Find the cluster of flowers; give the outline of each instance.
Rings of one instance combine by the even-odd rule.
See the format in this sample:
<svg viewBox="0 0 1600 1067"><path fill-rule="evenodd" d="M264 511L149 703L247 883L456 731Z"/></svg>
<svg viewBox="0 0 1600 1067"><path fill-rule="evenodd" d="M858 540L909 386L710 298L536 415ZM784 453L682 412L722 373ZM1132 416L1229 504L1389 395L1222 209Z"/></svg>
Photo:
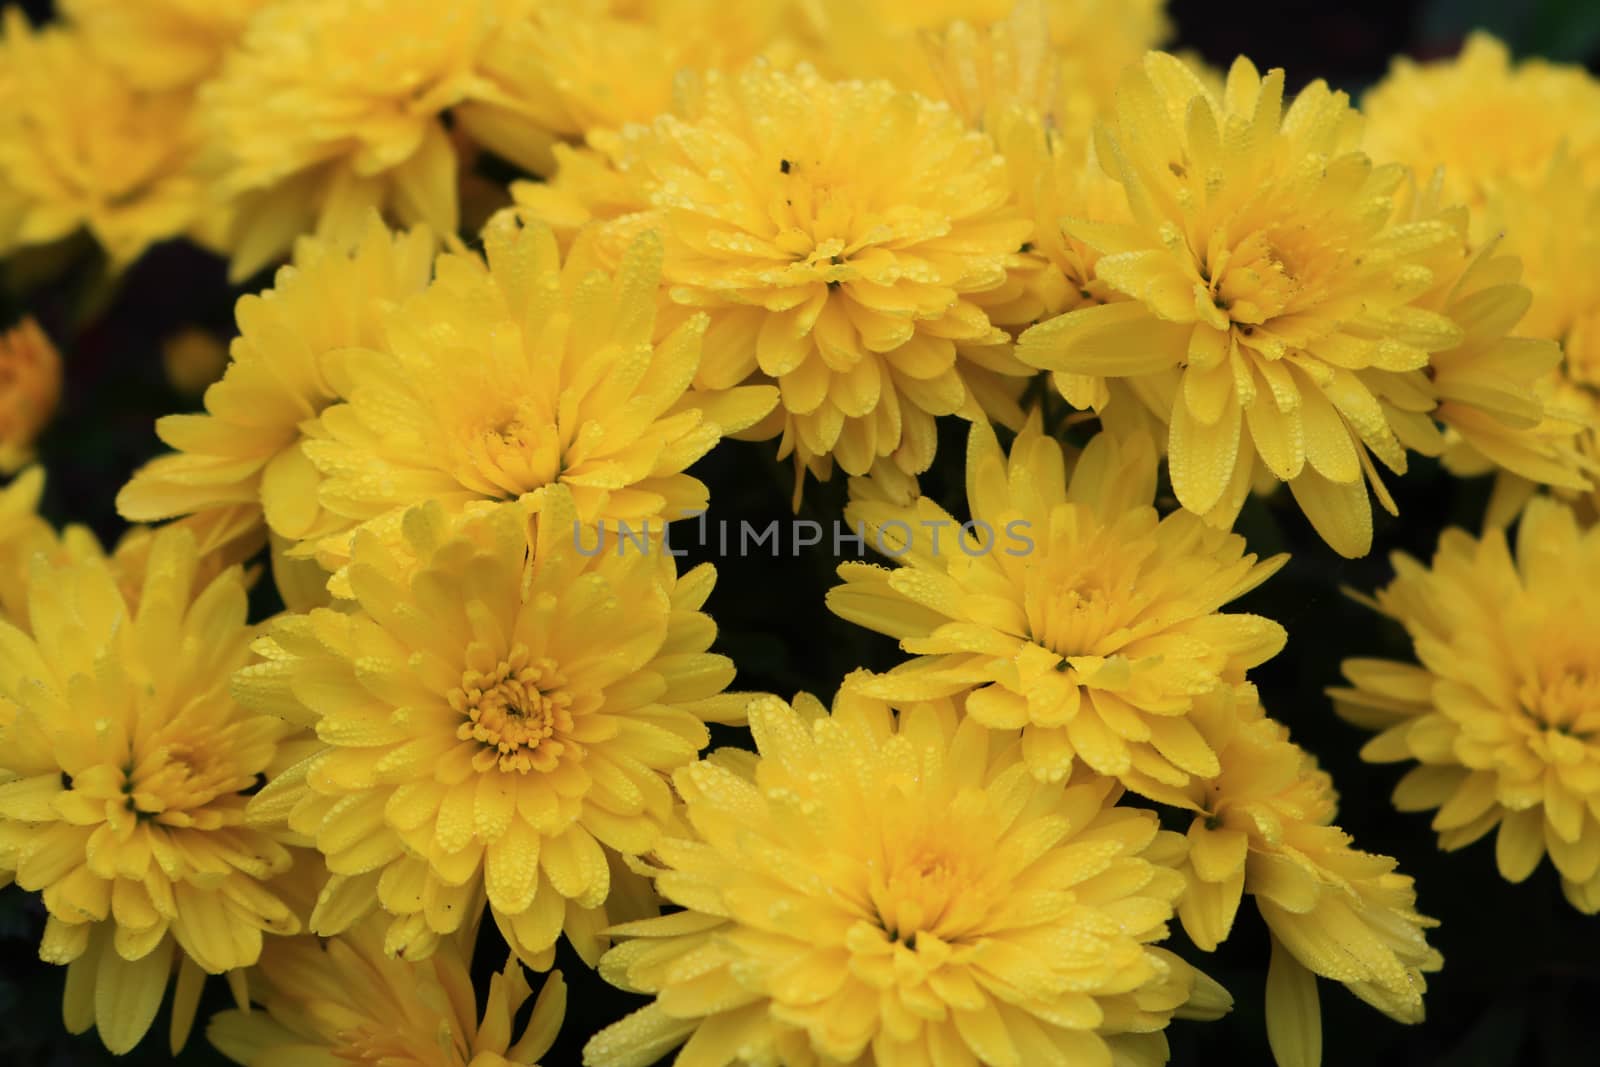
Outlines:
<svg viewBox="0 0 1600 1067"><path fill-rule="evenodd" d="M1247 496L1285 482L1316 531L1343 556L1371 549L1370 495L1394 511L1377 465L1403 475L1409 451L1500 476L1488 534L1448 533L1432 569L1407 559L1375 604L1410 628L1423 666L1351 660L1337 706L1376 730L1369 758L1419 761L1395 797L1402 808L1434 808L1445 848L1498 831L1501 872L1520 879L1549 851L1576 907L1600 911L1600 606L1600 534L1593 532L1600 299L1580 264L1600 242L1600 88L1579 71L1508 61L1488 39L1434 68L1399 65L1361 113L1319 81L1285 100L1285 75L1240 60L1223 76L1161 52L1158 7L1091 0L717 4L696 1L70 0L65 25L35 31L9 13L0 63L0 249L88 229L118 264L179 233L226 252L241 278L293 251L267 290L240 300L230 362L198 413L159 420L168 446L117 497L135 527L113 551L37 517L38 468L0 490L0 870L49 909L40 956L67 967L64 1020L122 1053L146 1035L174 974L171 1044L187 1039L205 975L226 975L240 1006L211 1020L212 1043L247 1067L321 1055L360 1062L534 1063L556 1039L565 997L558 973L524 1009L561 936L613 985L654 999L588 1041L591 1067L646 1067L679 1047L679 1065L1161 1065L1170 1019L1220 1017L1230 994L1162 943L1174 918L1202 952L1226 939L1248 894L1270 932L1267 1035L1282 1067L1320 1061L1319 975L1403 1022L1423 1017L1424 974L1440 967L1411 880L1338 830L1332 781L1264 710L1247 673L1285 645L1276 622L1220 610L1277 571L1229 530ZM910 658L889 672L850 674L833 702L733 692L734 664L713 652L710 563L679 573L671 552L583 552L573 529L654 526L706 510L709 490L686 469L728 437L777 441L797 480L850 474L847 524L896 541L887 566L846 561L827 603L840 618L896 638ZM967 420L966 525L1030 530L1028 554L940 550L928 532L964 523L918 492L942 416ZM17 466L60 375L49 345L32 329L0 345L0 431ZM510 948L479 1015L467 968L485 914ZM1046 430L1047 389L1102 427L1079 448ZM260 553L287 610L255 626L245 612ZM483 153L540 176L500 191L473 170ZM708 749L711 724L748 725L755 749ZM1156 510L1163 457L1179 508ZM1514 560L1501 528L1524 510Z"/></svg>

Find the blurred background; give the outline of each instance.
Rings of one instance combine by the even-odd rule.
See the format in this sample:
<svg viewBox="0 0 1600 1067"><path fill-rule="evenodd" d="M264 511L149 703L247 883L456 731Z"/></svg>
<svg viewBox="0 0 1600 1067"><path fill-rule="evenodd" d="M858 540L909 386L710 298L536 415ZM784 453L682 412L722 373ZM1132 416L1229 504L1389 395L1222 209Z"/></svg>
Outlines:
<svg viewBox="0 0 1600 1067"><path fill-rule="evenodd" d="M1498 875L1488 839L1455 855L1438 853L1425 815L1398 815L1387 799L1400 770L1362 764L1355 755L1365 737L1336 719L1322 690L1339 682L1336 665L1347 655L1411 656L1399 630L1339 593L1340 586L1369 591L1389 580L1392 550L1427 557L1445 524L1477 528L1488 492L1487 481L1459 483L1415 456L1412 473L1391 483L1404 520L1380 519L1373 555L1343 562L1317 540L1286 496L1250 502L1238 526L1256 553L1293 552L1291 565L1235 608L1276 618L1290 631L1289 649L1255 673L1266 705L1332 773L1342 795L1340 823L1367 850L1392 854L1418 882L1420 909L1442 921L1433 936L1447 967L1429 981L1427 1022L1410 1028L1386 1020L1336 985L1322 982L1326 1065L1477 1067L1576 1067L1600 1060L1600 918L1581 916L1566 903L1548 862L1523 886L1509 886ZM177 386L205 348L163 355L164 341L188 329L226 342L235 298L221 262L185 244L152 249L113 291L86 241L8 261L0 287L0 329L31 312L60 347L67 362L63 407L39 449L49 473L46 512L53 521L86 523L109 543L123 529L112 500L129 473L160 449L151 427L158 414L198 408L198 389ZM1490 29L1521 55L1595 65L1600 53L1600 4L1592 0L1460 0L1325 2L1171 0L1176 46L1193 50L1218 67L1245 53L1262 69L1284 66L1292 89L1318 76L1358 97L1399 53L1425 59L1452 55L1471 28ZM719 559L719 586L708 607L722 629L718 649L740 665L739 688L791 694L804 687L825 694L854 666L888 667L898 656L889 642L839 622L824 611L821 591L834 583L832 554L816 550L801 557ZM59 1025L63 969L40 964L35 952L44 914L34 899L10 887L0 893L0 1064L19 1067L112 1064L92 1034L73 1039ZM1172 947L1220 980L1236 998L1234 1013L1216 1024L1175 1023L1170 1029L1173 1065L1270 1064L1261 1007L1267 951L1264 929L1247 902L1230 941L1212 957L1191 949L1176 932ZM727 444L696 469L712 489L712 520L765 522L788 515L789 469L770 459L770 445ZM549 1067L576 1065L586 1035L629 1010L624 998L564 956L572 993L563 1040L545 1061ZM844 486L838 481L808 495L803 516L828 523L839 513ZM167 1063L164 1016L127 1065ZM197 1028L180 1064L220 1064ZM497 970L504 952L489 933L477 970ZM220 982L212 981L200 1017L226 1000ZM49 3L22 4L37 21L49 17ZM961 450L961 431L953 426L945 446Z"/></svg>

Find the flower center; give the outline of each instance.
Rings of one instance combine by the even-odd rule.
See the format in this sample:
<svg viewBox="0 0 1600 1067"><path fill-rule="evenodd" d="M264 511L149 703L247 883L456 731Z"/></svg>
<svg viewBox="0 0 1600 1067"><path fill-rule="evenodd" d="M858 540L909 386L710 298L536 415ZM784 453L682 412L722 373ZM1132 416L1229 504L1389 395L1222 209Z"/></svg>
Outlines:
<svg viewBox="0 0 1600 1067"><path fill-rule="evenodd" d="M1544 728L1583 739L1600 733L1600 664L1567 658L1560 658L1540 668L1536 677L1526 680L1519 691L1519 698L1527 714Z"/></svg>
<svg viewBox="0 0 1600 1067"><path fill-rule="evenodd" d="M926 816L909 812L910 824L894 818L884 825L885 836L881 860L870 865L868 892L878 926L893 940L915 951L923 934L946 944L956 943L982 930L996 895L987 875L986 832L958 817L935 826L923 825Z"/></svg>
<svg viewBox="0 0 1600 1067"><path fill-rule="evenodd" d="M1213 267L1211 287L1215 303L1234 324L1249 326L1258 325L1289 310L1304 287L1292 257L1265 232L1255 232L1223 255Z"/></svg>
<svg viewBox="0 0 1600 1067"><path fill-rule="evenodd" d="M218 806L217 798L238 793L255 784L255 775L243 771L229 759L214 760L210 753L225 750L235 742L225 736L196 742L155 743L120 769L81 774L71 779L71 787L82 794L103 800L142 821L152 820L168 826L183 827L199 825L207 829L239 822L243 807Z"/></svg>
<svg viewBox="0 0 1600 1067"><path fill-rule="evenodd" d="M774 238L774 244L795 259L795 270L785 277L793 280L823 281L832 287L855 276L847 260L845 239L838 237L820 238L808 229L789 228L780 231Z"/></svg>
<svg viewBox="0 0 1600 1067"><path fill-rule="evenodd" d="M465 465L458 479L470 488L501 499L515 499L526 493L554 483L562 472L562 444L558 427L552 419L539 417L530 411L519 410L493 420L483 429L469 433L465 445Z"/></svg>
<svg viewBox="0 0 1600 1067"><path fill-rule="evenodd" d="M474 766L482 772L497 767L505 772L551 771L568 745L560 737L572 729L571 695L563 689L566 680L551 659L531 660L526 646L518 645L489 672L469 669L463 673L461 687L448 694L451 705L466 716L456 732L459 739L478 741L484 748L474 758Z"/></svg>
<svg viewBox="0 0 1600 1067"><path fill-rule="evenodd" d="M1041 643L1063 657L1068 657L1093 654L1094 647L1107 631L1111 602L1105 590L1084 583L1077 586L1057 590L1050 599L1043 621L1044 625L1035 631Z"/></svg>
<svg viewBox="0 0 1600 1067"><path fill-rule="evenodd" d="M1143 578L1144 562L1155 549L1155 542L1144 537L1131 538L1113 529L1099 526L1096 519L1075 503L1051 517L1052 533L1049 544L1025 576L1023 605L1029 640L1061 657L1110 655L1123 641L1117 634L1137 621L1157 588Z"/></svg>

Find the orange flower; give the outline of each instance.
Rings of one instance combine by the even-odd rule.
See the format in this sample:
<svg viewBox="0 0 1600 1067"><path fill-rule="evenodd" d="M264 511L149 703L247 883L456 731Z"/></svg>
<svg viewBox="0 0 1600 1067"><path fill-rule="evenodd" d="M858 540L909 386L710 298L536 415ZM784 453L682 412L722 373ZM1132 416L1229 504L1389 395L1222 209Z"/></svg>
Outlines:
<svg viewBox="0 0 1600 1067"><path fill-rule="evenodd" d="M30 317L0 336L0 473L12 475L32 460L34 442L54 413L59 401L61 388L61 362L59 353L38 324Z"/></svg>

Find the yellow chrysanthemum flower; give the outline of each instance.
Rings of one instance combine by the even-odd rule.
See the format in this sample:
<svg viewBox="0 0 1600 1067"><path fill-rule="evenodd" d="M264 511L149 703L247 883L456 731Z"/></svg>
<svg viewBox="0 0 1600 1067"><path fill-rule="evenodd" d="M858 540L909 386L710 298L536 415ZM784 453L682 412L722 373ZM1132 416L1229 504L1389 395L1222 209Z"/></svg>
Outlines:
<svg viewBox="0 0 1600 1067"><path fill-rule="evenodd" d="M1582 431L1575 448L1589 470L1600 457L1600 283L1590 265L1600 256L1600 173L1586 174L1584 163L1562 149L1536 174L1500 177L1486 188L1484 205L1476 216L1475 227L1494 233L1484 241L1518 257L1524 266L1522 282L1532 294L1518 332L1559 343L1564 357L1558 370L1538 378L1526 372L1518 379L1525 395L1530 386L1548 416L1531 434L1566 448L1573 428ZM1502 463L1487 522L1501 526L1511 521L1543 480L1535 473ZM1457 448L1445 456L1452 471L1478 474L1492 467L1479 449ZM1551 480L1561 496L1582 502L1581 486ZM1538 124L1530 124L1519 133L1535 141L1540 137ZM1593 511L1597 500L1582 505Z"/></svg>
<svg viewBox="0 0 1600 1067"><path fill-rule="evenodd" d="M976 298L996 323L1018 332L1040 321L1076 309L1117 299L1121 296L1096 276L1097 250L1068 233L1059 223L1074 211L1088 211L1100 218L1126 216L1119 189L1093 161L1088 145L1053 129L1049 120L1020 108L1005 108L994 116L993 135L1009 167L1015 201L1033 222L1033 230L1009 266L1007 284Z"/></svg>
<svg viewBox="0 0 1600 1067"><path fill-rule="evenodd" d="M1580 530L1570 509L1547 498L1534 498L1522 516L1513 557L1504 532L1493 528L1476 540L1456 528L1444 532L1430 568L1407 556L1395 555L1396 580L1378 594L1376 606L1405 625L1422 665L1363 659L1346 660L1342 670L1353 687L1330 690L1341 716L1379 733L1361 752L1374 762L1419 761L1395 790L1395 806L1407 812L1438 808L1433 822L1442 849L1457 850L1497 829L1496 858L1501 875L1516 883L1530 876L1548 850L1569 901L1587 914L1600 911L1600 647L1600 607L1592 593L1600 579L1600 527Z"/></svg>
<svg viewBox="0 0 1600 1067"><path fill-rule="evenodd" d="M53 242L85 227L104 248L115 268L127 265L152 243L182 234L198 216L203 202L202 187L192 171L193 145L188 94L138 92L88 48L81 36L60 26L34 31L19 7L6 7L0 44L0 255L18 247Z"/></svg>
<svg viewBox="0 0 1600 1067"><path fill-rule="evenodd" d="M1229 935L1243 893L1251 894L1274 939L1266 993L1267 1032L1279 1067L1313 1067L1320 1062L1321 1026L1315 975L1341 982L1364 1001L1400 1022L1414 1023L1423 1020L1424 973L1439 970L1443 958L1427 944L1424 930L1438 924L1416 912L1413 879L1396 872L1396 860L1353 849L1350 837L1332 823L1338 805L1330 777L1318 769L1313 758L1289 740L1287 729L1263 713L1252 686L1214 692L1198 700L1193 718L1218 755L1222 772L1210 781L1192 783L1187 804L1196 814L1188 832L1187 888L1177 911L1195 945L1209 952Z"/></svg>
<svg viewBox="0 0 1600 1067"><path fill-rule="evenodd" d="M907 0L826 0L814 10L817 62L827 74L842 77L881 77L931 98L946 100L974 126L980 126L985 111L1008 102L1025 105L1048 119L1052 129L1085 140L1097 115L1110 107L1121 72L1170 35L1161 0L951 0L930 3Z"/></svg>
<svg viewBox="0 0 1600 1067"><path fill-rule="evenodd" d="M337 244L356 245L374 208L398 225L426 224L440 239L452 238L457 229L457 152L441 118L446 110L469 95L477 85L474 69L501 11L515 0L464 0L458 4L428 0L278 0L259 10L215 77L201 89L199 119L214 153L221 193L233 201L232 228L226 239L234 280L245 278L290 250L295 237L310 232Z"/></svg>
<svg viewBox="0 0 1600 1067"><path fill-rule="evenodd" d="M176 963L179 981L173 1010L172 1045L183 1045L206 973L233 973L258 961L264 933L293 934L297 919L263 882L290 866L290 854L271 833L245 826L246 793L277 768L290 727L277 717L247 713L228 694L229 678L249 659L245 588L237 567L201 586L195 541L185 529L157 533L149 549L137 606L126 604L115 568L102 555L69 560L56 566L37 558L28 596L32 634L0 621L0 876L42 896L49 914L40 948L41 959L68 966L63 1016L75 1034L96 1026L107 1048L122 1054L137 1044L153 1022Z"/></svg>
<svg viewBox="0 0 1600 1067"><path fill-rule="evenodd" d="M1066 116L1073 104L1086 105L1089 98L1063 79L1061 51L1050 47L1047 9L1043 0L1020 0L1005 18L986 27L960 20L916 34L913 48L898 36L904 32L859 18L863 6L853 5L845 17L854 19L833 37L831 52L842 76L871 72L930 99L946 101L973 129L990 128L995 115L1011 106L1036 113L1058 130L1063 126L1077 127ZM1135 58L1145 50L1142 46L1128 58Z"/></svg>
<svg viewBox="0 0 1600 1067"><path fill-rule="evenodd" d="M1226 992L1153 943L1163 938L1182 880L1168 865L1182 855L1174 835L1160 831L1153 812L1114 806L1119 789L1098 777L1062 788L1033 781L1013 741L991 734L948 701L912 705L897 714L886 705L845 695L830 716L816 699L801 695L793 708L774 697L753 702L748 715L760 756L724 751L674 775L692 837L667 837L656 846L657 890L685 910L616 928L625 941L602 958L601 974L627 990L655 994L656 1001L597 1034L584 1050L591 1067L646 1067L686 1040L677 1063L831 1065L1133 1065L1153 1067L1166 1060L1165 1023L1196 992L1193 1014L1215 1016L1229 1004Z"/></svg>
<svg viewBox="0 0 1600 1067"><path fill-rule="evenodd" d="M1481 213L1503 237L1504 247L1524 264L1524 281L1534 295L1521 327L1531 335L1563 343L1569 354L1569 377L1591 386L1600 385L1600 352L1591 352L1574 337L1600 310L1600 281L1591 266L1600 256L1600 174L1585 176L1578 161L1561 153L1537 176L1521 181L1503 181L1494 186Z"/></svg>
<svg viewBox="0 0 1600 1067"><path fill-rule="evenodd" d="M1578 161L1588 180L1600 179L1600 83L1581 67L1531 59L1513 66L1506 45L1481 31L1470 36L1460 54L1451 60L1421 64L1407 58L1396 59L1388 76L1363 97L1362 109L1367 118L1366 146L1376 160L1403 162L1425 176L1442 166L1449 200L1479 208L1503 178L1532 183L1542 176L1551 159L1563 150Z"/></svg>
<svg viewBox="0 0 1600 1067"><path fill-rule="evenodd" d="M102 60L120 71L133 84L142 89L160 91L193 86L214 72L227 49L237 40L251 14L268 0L60 0L58 7Z"/></svg>
<svg viewBox="0 0 1600 1067"><path fill-rule="evenodd" d="M30 317L0 335L0 474L12 475L33 460L33 443L53 417L61 395L62 371L60 354L34 319Z"/></svg>
<svg viewBox="0 0 1600 1067"><path fill-rule="evenodd" d="M828 82L807 67L788 74L758 63L739 76L708 75L682 83L675 112L624 131L609 153L648 210L624 216L603 228L600 243L616 248L642 230L659 229L665 243L664 292L681 314L704 309L711 318L698 380L705 388L725 388L758 374L777 381L781 393L780 456L795 455L797 467L826 478L835 459L850 474L863 474L883 458L912 473L929 467L935 446L934 416L984 417L967 379L993 373L1028 374L1007 352L982 364L963 358L964 347L1008 342L971 298L1004 282L1007 261L1031 229L1010 205L1006 168L989 137L968 129L948 107L895 89L887 83ZM542 215L537 189L522 191L524 211Z"/></svg>
<svg viewBox="0 0 1600 1067"><path fill-rule="evenodd" d="M762 418L777 400L772 387L753 386L711 393L689 388L701 360L705 318L693 315L662 336L656 333L661 242L648 234L630 246L615 274L602 269L589 241L580 242L562 261L552 234L544 226L523 227L505 216L484 230L485 259L466 254L440 257L436 282L388 316L381 350L347 349L327 370L344 402L329 408L308 429L303 451L323 476L317 498L340 528L311 546L329 570L340 566L355 528L393 533L405 508L432 499L455 511L484 501L519 500L533 512L553 485L569 488L584 522L660 523L706 507L707 488L684 471L728 433Z"/></svg>
<svg viewBox="0 0 1600 1067"><path fill-rule="evenodd" d="M1480 229L1490 219L1496 234L1484 240L1444 303L1429 302L1461 324L1468 337L1459 352L1435 353L1432 377L1441 402L1434 416L1456 431L1443 458L1451 472L1466 476L1496 471L1496 483L1486 523L1509 524L1542 482L1567 498L1586 489L1600 454L1595 431L1600 424L1600 407L1594 391L1600 384L1600 346L1592 343L1600 320L1600 283L1589 266L1600 254L1600 187L1586 183L1574 159L1559 154L1536 180L1503 179L1490 186L1487 202L1475 216ZM1513 327L1522 337L1494 336ZM1518 285L1515 260L1524 266Z"/></svg>
<svg viewBox="0 0 1600 1067"><path fill-rule="evenodd" d="M303 425L338 398L328 366L334 352L353 347L374 347L382 344L384 316L393 306L424 289L430 279L434 248L432 235L420 229L405 235L391 234L370 217L367 234L353 253L309 237L299 241L294 264L279 270L272 289L240 298L235 310L240 334L231 344L231 361L223 378L205 391L205 414L168 415L156 421L156 433L177 452L154 460L138 471L117 497L119 511L128 520L144 522L232 508L259 525L262 519L278 539L293 542L317 535L330 521L317 502L319 476L302 451Z"/></svg>
<svg viewBox="0 0 1600 1067"><path fill-rule="evenodd" d="M996 325L1017 336L1038 323L1075 310L1126 299L1096 274L1101 253L1062 226L1061 219L1080 213L1103 221L1130 218L1120 186L1103 172L1088 141L1057 129L1054 120L1035 111L1009 105L990 116L987 125L1008 165L1015 201L1033 221L1032 233L1008 263L1007 283L973 298ZM1124 438L1144 434L1164 442L1166 424L1153 414L1170 395L1179 372L1175 368L1167 374L1125 379L1055 371L1051 376L1057 390L1075 408L1096 410L1103 425Z"/></svg>
<svg viewBox="0 0 1600 1067"><path fill-rule="evenodd" d="M706 721L740 721L745 697L721 693L735 673L730 660L707 653L716 626L699 611L715 580L709 564L675 578L672 559L657 548L596 552L580 535L571 493L556 487L539 518L531 559L520 509L510 504L451 523L437 502L406 513L404 547L394 551L374 537L358 537L350 575L354 604L281 619L258 647L269 662L240 672L236 690L250 705L314 727L325 748L264 787L251 810L261 821L282 818L323 852L334 877L312 916L312 930L330 936L379 903L393 916L387 949L412 959L427 956L441 936L476 920L485 894L499 928L525 961L546 968L562 929L588 959L596 957L617 855L634 856L651 848L673 808L666 776L708 744Z"/></svg>
<svg viewBox="0 0 1600 1067"><path fill-rule="evenodd" d="M1445 457L1448 468L1462 475L1499 469L1486 523L1503 526L1512 520L1543 481L1571 500L1600 460L1600 404L1592 390L1600 381L1600 284L1590 266L1600 252L1600 84L1582 68L1532 60L1513 67L1502 43L1477 33L1455 60L1420 67L1403 60L1365 102L1374 154L1407 162L1423 172L1440 167L1438 180L1451 195L1473 205L1471 233L1483 249L1495 245L1520 259L1531 298L1517 330L1529 336L1561 343L1565 358L1558 373L1538 374L1549 359L1496 360L1495 382L1468 382L1479 397L1494 392L1500 417L1468 416L1502 439L1485 448L1442 404L1437 417L1462 433ZM1506 318L1479 314L1480 324ZM1515 343L1531 353L1531 341Z"/></svg>
<svg viewBox="0 0 1600 1067"><path fill-rule="evenodd" d="M1400 60L1388 80L1368 97L1369 143L1377 154L1406 161L1423 174L1442 167L1439 179L1450 196L1473 205L1473 238L1484 247L1501 238L1501 249L1521 259L1532 299L1518 329L1529 336L1561 342L1568 358L1563 373L1568 381L1590 386L1600 381L1600 352L1588 341L1600 312L1600 284L1590 266L1600 254L1600 82L1581 68L1531 60L1512 68L1505 46L1487 35L1474 35L1456 60L1419 67ZM1578 415L1589 417L1588 404L1578 404Z"/></svg>
<svg viewBox="0 0 1600 1067"><path fill-rule="evenodd" d="M1530 334L1560 342L1563 358L1558 373L1535 383L1549 409L1559 411L1564 421L1582 426L1578 449L1592 470L1600 463L1600 278L1592 267L1600 258L1600 174L1585 175L1580 162L1564 154L1552 161L1542 179L1531 183L1503 182L1493 190L1484 213L1505 229L1505 246L1521 258L1532 299L1521 328ZM1519 504L1534 488L1525 478L1503 476L1496 496ZM1575 493L1557 492L1577 505L1585 522L1600 514L1600 492ZM1506 507L1493 519L1508 520L1515 507Z"/></svg>
<svg viewBox="0 0 1600 1067"><path fill-rule="evenodd" d="M804 21L797 0L777 0L731 5L715 0L539 0L509 19L488 43L478 69L487 86L453 112L463 129L476 142L536 174L550 174L558 164L552 148L563 140L580 141L589 133L647 121L671 108L673 79L681 70L734 69L763 54L785 63L797 53L792 34Z"/></svg>
<svg viewBox="0 0 1600 1067"><path fill-rule="evenodd" d="M382 925L371 918L341 937L323 942L305 937L276 940L265 949L260 967L252 979L252 996L263 1007L247 1012L230 1009L213 1017L206 1032L211 1043L232 1061L246 1067L272 1067L290 1064L379 1064L412 1067L506 1067L536 1064L555 1042L568 996L559 970L545 979L525 1023L519 1027L519 1014L533 992L515 955L490 979L481 1019L469 969L471 953L454 938L446 939L430 959L416 964L386 956Z"/></svg>
<svg viewBox="0 0 1600 1067"><path fill-rule="evenodd" d="M1080 46L1089 51L1085 38L1098 34L1103 37L1102 54L1121 50L1132 59L1167 36L1171 29L1164 11L1165 0L1131 0L1125 4L1104 0L1043 0L1043 6L1050 19L1049 41L1056 46ZM867 0L854 6L842 0L824 0L824 8L837 18L844 18L853 6L895 29L907 31L937 29L959 20L984 28L1002 21L1013 12L1019 0ZM1120 70L1112 69L1104 87L1112 89Z"/></svg>
<svg viewBox="0 0 1600 1067"><path fill-rule="evenodd" d="M1146 795L1168 800L1194 777L1214 777L1217 758L1185 716L1195 696L1231 681L1278 652L1286 641L1283 628L1261 616L1219 613L1220 607L1266 580L1288 557L1256 562L1241 537L1209 528L1187 511L1160 518L1153 506L1157 459L1147 440L1121 444L1102 433L1085 450L1067 480L1060 447L1033 423L1019 436L1007 459L987 425L974 425L968 451L967 492L972 520L964 526L926 496L905 507L855 497L845 515L896 560L897 568L848 561L838 568L845 583L828 591L828 606L844 619L897 638L915 658L881 675L858 674L848 685L874 697L902 701L946 697L977 685L966 701L967 714L991 729L1022 729L1021 752L1038 777L1059 782L1078 760Z"/></svg>
<svg viewBox="0 0 1600 1067"><path fill-rule="evenodd" d="M1070 309L1116 297L1113 291L1094 277L1095 250L1064 232L1059 222L1074 212L1104 220L1126 216L1120 188L1093 160L1088 117L1078 111L1098 108L1064 70L1065 54L1049 45L1047 6L1042 0L1021 0L1006 19L983 30L961 21L920 37L921 49L887 49L878 41L865 50L879 61L902 63L889 77L902 87L948 104L973 128L988 131L1006 162L1014 201L1033 224L1032 232L1009 261L1007 284L973 297L997 325L1017 330Z"/></svg>
<svg viewBox="0 0 1600 1067"><path fill-rule="evenodd" d="M1099 139L1099 156L1123 188L1132 223L1068 218L1063 228L1101 253L1096 276L1130 299L1070 312L1024 333L1016 355L1035 366L1073 374L1149 380L1158 416L1170 424L1168 450L1174 489L1184 507L1223 527L1232 524L1258 468L1287 483L1320 534L1342 555L1361 556L1371 547L1371 514L1363 474L1378 483L1368 450L1395 472L1404 472L1407 417L1426 397L1430 353L1460 344L1461 328L1442 315L1414 305L1435 283L1428 264L1463 244L1452 218L1400 219L1396 194L1406 174L1398 165L1375 167L1357 148L1358 117L1343 96L1314 81L1285 109L1281 70L1261 78L1247 60L1236 61L1220 98L1176 58L1154 52L1125 77L1111 123Z"/></svg>
<svg viewBox="0 0 1600 1067"><path fill-rule="evenodd" d="M1144 24L1147 33L1132 32L1141 4L1116 5L1123 20L1096 2L1052 3L1047 0L1019 0L1004 19L982 29L962 20L919 35L916 49L890 42L894 31L853 14L834 52L859 70L880 70L895 84L949 104L971 127L988 132L1006 163L1014 202L1033 223L1031 233L1008 260L1006 284L972 296L993 323L1014 335L1039 322L1076 309L1124 298L1095 274L1099 252L1060 225L1069 215L1124 222L1131 220L1120 185L1097 163L1090 136L1094 121L1111 106L1115 76L1157 42L1159 18ZM1131 382L1057 372L1054 382L1072 405L1101 412L1108 425L1124 436L1145 432L1164 440L1165 426L1148 413L1169 383ZM606 186L594 182L595 167L589 163L554 202L568 206L567 225L579 224L606 202ZM1006 395L990 389L980 400L993 421L1017 428ZM990 352L968 345L962 355L980 363L986 353L1003 358L1002 368L1015 372L1009 351ZM1143 404L1129 386L1154 394ZM886 32L877 36L865 31L872 25ZM1111 393L1127 396L1113 406ZM1091 20L1098 32L1082 32ZM1158 4L1143 13L1158 15Z"/></svg>
<svg viewBox="0 0 1600 1067"><path fill-rule="evenodd" d="M1559 345L1538 335L1520 337L1533 295L1522 282L1519 259L1501 254L1498 242L1489 242L1458 271L1450 268L1437 274L1440 284L1417 305L1443 314L1460 327L1462 342L1431 356L1430 381L1438 405L1426 416L1452 430L1445 459L1452 469L1463 473L1474 468L1478 457L1514 478L1569 491L1586 491L1597 468L1583 453L1581 437L1587 422L1564 397L1557 371L1562 355ZM1421 447L1428 427L1419 425L1407 435Z"/></svg>

